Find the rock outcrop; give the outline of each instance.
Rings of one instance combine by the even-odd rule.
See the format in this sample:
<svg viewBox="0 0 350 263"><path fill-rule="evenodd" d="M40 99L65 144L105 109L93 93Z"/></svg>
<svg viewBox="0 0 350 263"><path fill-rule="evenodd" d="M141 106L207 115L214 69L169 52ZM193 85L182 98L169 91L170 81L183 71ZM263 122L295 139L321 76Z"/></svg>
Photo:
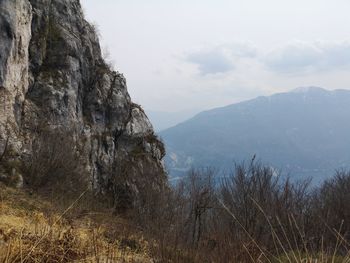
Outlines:
<svg viewBox="0 0 350 263"><path fill-rule="evenodd" d="M0 0L0 9L0 150L11 149L12 158L23 160L32 155L33 143L42 129L68 131L74 138L74 146L80 157L86 175L90 178L95 191L102 194L114 193L120 185L136 193L143 180L151 180L154 187L158 187L165 183L166 179L162 163L164 147L154 134L152 126L141 107L133 103L127 91L126 81L122 74L112 71L102 58L98 38L93 26L85 20L79 0Z"/></svg>

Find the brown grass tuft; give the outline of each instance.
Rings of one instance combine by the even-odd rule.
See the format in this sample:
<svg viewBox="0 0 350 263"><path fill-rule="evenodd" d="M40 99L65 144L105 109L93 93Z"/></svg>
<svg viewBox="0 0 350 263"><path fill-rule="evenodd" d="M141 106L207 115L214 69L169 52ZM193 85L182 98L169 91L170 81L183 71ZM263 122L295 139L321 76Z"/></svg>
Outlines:
<svg viewBox="0 0 350 263"><path fill-rule="evenodd" d="M107 211L91 211L84 214L75 215L71 214L67 217L68 209L59 213L60 208L41 198L30 193L13 189L0 185L0 262L5 263L30 262L151 262L148 251L148 243L122 219L114 216ZM71 203L79 207L79 200Z"/></svg>

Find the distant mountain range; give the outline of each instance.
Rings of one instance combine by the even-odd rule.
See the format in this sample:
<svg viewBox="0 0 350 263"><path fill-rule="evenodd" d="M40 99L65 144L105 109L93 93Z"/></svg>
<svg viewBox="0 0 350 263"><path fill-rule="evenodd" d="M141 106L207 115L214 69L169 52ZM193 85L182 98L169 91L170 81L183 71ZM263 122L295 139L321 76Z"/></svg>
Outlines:
<svg viewBox="0 0 350 263"><path fill-rule="evenodd" d="M231 105L202 112L191 119L159 133L166 145L167 150L166 163L171 176L179 176L191 167L216 167L227 171L233 166L234 162L248 161L255 155L257 159L295 178L312 177L315 183L334 174L336 169L350 168L350 90L338 90L330 91L316 87L307 88L299 88L287 93L281 93L266 97L259 97L255 99Z"/></svg>

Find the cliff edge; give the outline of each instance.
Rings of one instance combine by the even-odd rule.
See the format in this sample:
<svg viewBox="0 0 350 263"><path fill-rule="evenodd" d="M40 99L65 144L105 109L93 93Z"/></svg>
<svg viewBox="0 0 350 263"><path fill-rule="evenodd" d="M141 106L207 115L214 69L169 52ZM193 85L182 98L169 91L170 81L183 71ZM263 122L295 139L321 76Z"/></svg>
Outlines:
<svg viewBox="0 0 350 263"><path fill-rule="evenodd" d="M48 138L53 138L51 134L59 134L70 138L69 144L78 157L84 175L96 193L109 196L117 200L122 192L124 196L133 196L139 192L141 187L163 187L167 180L161 160L165 154L163 144L156 138L151 124L141 107L132 102L127 90L126 81L122 74L113 71L103 60L97 35L93 27L85 20L79 0L1 0L0 5L0 142L1 178L8 181L15 176L17 186L31 183L30 174L23 172L23 163L31 164L39 145L49 144ZM50 133L51 137L42 135Z"/></svg>

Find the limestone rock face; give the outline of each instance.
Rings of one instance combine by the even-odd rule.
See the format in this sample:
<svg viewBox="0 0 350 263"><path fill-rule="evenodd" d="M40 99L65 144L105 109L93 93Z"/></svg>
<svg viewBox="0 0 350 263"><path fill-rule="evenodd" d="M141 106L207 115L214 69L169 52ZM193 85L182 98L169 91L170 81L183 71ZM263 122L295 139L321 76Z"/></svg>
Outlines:
<svg viewBox="0 0 350 263"><path fill-rule="evenodd" d="M84 18L79 0L0 0L0 150L9 144L20 160L24 155L32 155L32 143L42 125L51 129L69 130L73 135L86 173L91 179L93 187L96 191L104 194L113 191L120 178L124 178L123 184L137 191L137 177L147 176L157 185L165 184L166 178L162 163L164 147L154 134L152 126L140 106L133 104L128 93L125 79L122 74L112 71L102 58L97 35L93 27Z"/></svg>

